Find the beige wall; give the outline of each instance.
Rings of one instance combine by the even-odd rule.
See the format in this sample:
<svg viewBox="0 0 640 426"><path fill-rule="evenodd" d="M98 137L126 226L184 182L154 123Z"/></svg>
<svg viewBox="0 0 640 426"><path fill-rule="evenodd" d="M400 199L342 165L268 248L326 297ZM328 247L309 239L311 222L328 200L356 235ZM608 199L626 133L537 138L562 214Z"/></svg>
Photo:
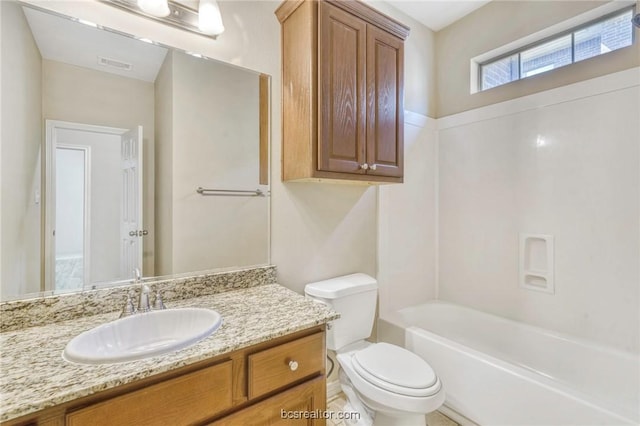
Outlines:
<svg viewBox="0 0 640 426"><path fill-rule="evenodd" d="M405 43L405 110L435 118L436 112L435 33L411 17L397 10L385 2L374 0L367 2L373 7L410 27L411 31Z"/></svg>
<svg viewBox="0 0 640 426"><path fill-rule="evenodd" d="M143 219L146 229L154 230L154 119L154 84L49 60L43 60L43 118L49 119L130 129L143 125L143 179L144 183L143 194L144 204ZM154 259L154 232L144 238L143 275L153 275Z"/></svg>
<svg viewBox="0 0 640 426"><path fill-rule="evenodd" d="M636 45L593 58L555 70L551 73L544 73L486 91L470 94L470 60L477 56L539 31L606 3L599 1L505 1L495 0L442 30L436 34L437 100L437 116L441 117L483 106L550 89L626 69L640 65L640 50Z"/></svg>
<svg viewBox="0 0 640 426"><path fill-rule="evenodd" d="M18 294L40 291L40 238L41 204L36 203L35 195L41 188L41 149L42 133L41 82L41 57L33 39L21 9L16 3L2 1L0 5L2 50L1 54L2 74L2 90L1 163L0 172L3 185L0 198L2 214L0 227L2 234L1 285L0 292L3 298Z"/></svg>
<svg viewBox="0 0 640 426"><path fill-rule="evenodd" d="M274 14L280 2L264 1L220 2L226 30L216 42L153 22L132 16L115 8L94 1L39 3L50 8L126 32L144 36L174 46L272 75L272 134L271 165L272 186L271 215L271 262L278 266L280 283L301 293L306 282L358 271L376 275L377 239L377 188L345 185L299 183L282 183L279 178L281 171L281 83L280 26ZM415 24L406 49L407 75L434 74L422 67L430 61L423 39L416 34L431 35L428 30L418 31ZM427 92L409 99L406 106L431 114L428 99L433 97L433 87L420 83L418 77L407 79L406 93ZM422 52L427 57L420 59L418 52ZM396 11L390 14L400 16Z"/></svg>
<svg viewBox="0 0 640 426"><path fill-rule="evenodd" d="M378 211L378 248L379 317L388 318L398 309L417 304L436 298L436 188L437 155L436 146L436 120L415 114L406 114L404 130L405 146L405 170L404 183L400 185L387 185L380 188Z"/></svg>
<svg viewBox="0 0 640 426"><path fill-rule="evenodd" d="M178 52L174 57L174 153L173 258L174 272L187 272L213 268L263 264L268 263L269 201L267 197L221 197L201 196L194 191L198 187L225 189L256 190L259 186L259 74L214 61L205 61Z"/></svg>
<svg viewBox="0 0 640 426"><path fill-rule="evenodd" d="M163 254L158 266L161 274L180 273L216 268L263 264L268 263L268 197L223 197L201 196L194 191L198 187L225 189L254 190L259 187L259 111L258 74L214 61L206 61L175 51L167 56L157 87L160 107L165 103L166 89L170 89L170 107L166 106L157 112L163 115L161 126L166 127L158 141L162 167L158 174L168 173L174 179L163 179L156 185L162 206L158 228L172 243L167 247L158 247ZM170 72L171 82L166 81Z"/></svg>
<svg viewBox="0 0 640 426"><path fill-rule="evenodd" d="M167 275L171 272L173 263L172 250L173 238L173 211L172 207L173 193L173 104L172 100L173 86L173 69L172 52L168 52L162 65L155 82L155 201L155 275Z"/></svg>

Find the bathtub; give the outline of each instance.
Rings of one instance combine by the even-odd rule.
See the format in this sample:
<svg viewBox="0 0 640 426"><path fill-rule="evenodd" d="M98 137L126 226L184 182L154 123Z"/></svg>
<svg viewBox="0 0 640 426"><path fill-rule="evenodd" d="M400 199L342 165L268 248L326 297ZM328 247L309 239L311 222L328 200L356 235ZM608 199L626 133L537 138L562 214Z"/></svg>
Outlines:
<svg viewBox="0 0 640 426"><path fill-rule="evenodd" d="M446 395L445 406L480 425L627 425L640 423L640 357L570 336L531 326L461 306L439 301L432 302L400 310L391 317L380 321L403 329L405 347L425 359L433 368L444 384Z"/></svg>

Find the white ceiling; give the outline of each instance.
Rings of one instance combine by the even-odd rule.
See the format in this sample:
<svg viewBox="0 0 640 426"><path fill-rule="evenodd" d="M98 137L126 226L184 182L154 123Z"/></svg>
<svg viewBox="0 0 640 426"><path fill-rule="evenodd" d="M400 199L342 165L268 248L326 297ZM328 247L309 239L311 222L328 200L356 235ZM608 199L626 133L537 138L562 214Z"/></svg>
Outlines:
<svg viewBox="0 0 640 426"><path fill-rule="evenodd" d="M47 59L136 79L150 82L154 82L166 55L167 49L80 23L29 8L22 7L42 57ZM98 64L98 56L132 65L131 70L127 71Z"/></svg>
<svg viewBox="0 0 640 426"><path fill-rule="evenodd" d="M413 1L401 0L384 0L389 4L399 10L412 17L434 31L438 31L442 29L477 9L487 4L490 0L417 0Z"/></svg>
<svg viewBox="0 0 640 426"><path fill-rule="evenodd" d="M96 70L150 82L154 82L167 52L164 48L112 33L100 30L90 26L25 7L22 7L41 54L44 58ZM489 0L384 0L390 5L419 21L432 30L438 31L489 2ZM128 71L98 64L98 56L132 65L132 69ZM189 0L179 0L184 3Z"/></svg>

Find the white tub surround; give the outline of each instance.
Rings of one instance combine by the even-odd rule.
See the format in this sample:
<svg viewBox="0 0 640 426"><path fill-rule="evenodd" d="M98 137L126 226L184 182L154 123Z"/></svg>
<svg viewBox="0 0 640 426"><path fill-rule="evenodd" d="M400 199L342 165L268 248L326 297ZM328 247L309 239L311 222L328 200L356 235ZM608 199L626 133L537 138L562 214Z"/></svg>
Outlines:
<svg viewBox="0 0 640 426"><path fill-rule="evenodd" d="M640 267L640 190L640 68L628 70L438 119L438 257L437 298L471 307L537 326L577 336L633 353L640 353ZM533 258L519 259L519 239L521 235L544 237L546 242ZM518 270L522 269L523 281L531 285L519 285Z"/></svg>
<svg viewBox="0 0 640 426"><path fill-rule="evenodd" d="M435 301L399 310L389 322L405 329L406 347L426 360L442 380L446 394L446 406L481 425L628 425L640 423L640 357L573 336L557 333L450 303Z"/></svg>

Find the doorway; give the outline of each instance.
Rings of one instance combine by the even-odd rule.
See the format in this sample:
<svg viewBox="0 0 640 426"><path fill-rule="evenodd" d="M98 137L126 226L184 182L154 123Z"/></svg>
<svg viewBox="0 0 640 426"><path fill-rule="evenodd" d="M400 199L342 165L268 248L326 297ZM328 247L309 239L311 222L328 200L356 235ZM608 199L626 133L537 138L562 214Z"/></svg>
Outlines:
<svg viewBox="0 0 640 426"><path fill-rule="evenodd" d="M46 156L45 183L46 193L45 216L45 290L74 291L94 287L97 283L129 279L142 262L142 242L137 230L142 228L142 165L141 161L142 127L130 130L85 124L46 120Z"/></svg>

